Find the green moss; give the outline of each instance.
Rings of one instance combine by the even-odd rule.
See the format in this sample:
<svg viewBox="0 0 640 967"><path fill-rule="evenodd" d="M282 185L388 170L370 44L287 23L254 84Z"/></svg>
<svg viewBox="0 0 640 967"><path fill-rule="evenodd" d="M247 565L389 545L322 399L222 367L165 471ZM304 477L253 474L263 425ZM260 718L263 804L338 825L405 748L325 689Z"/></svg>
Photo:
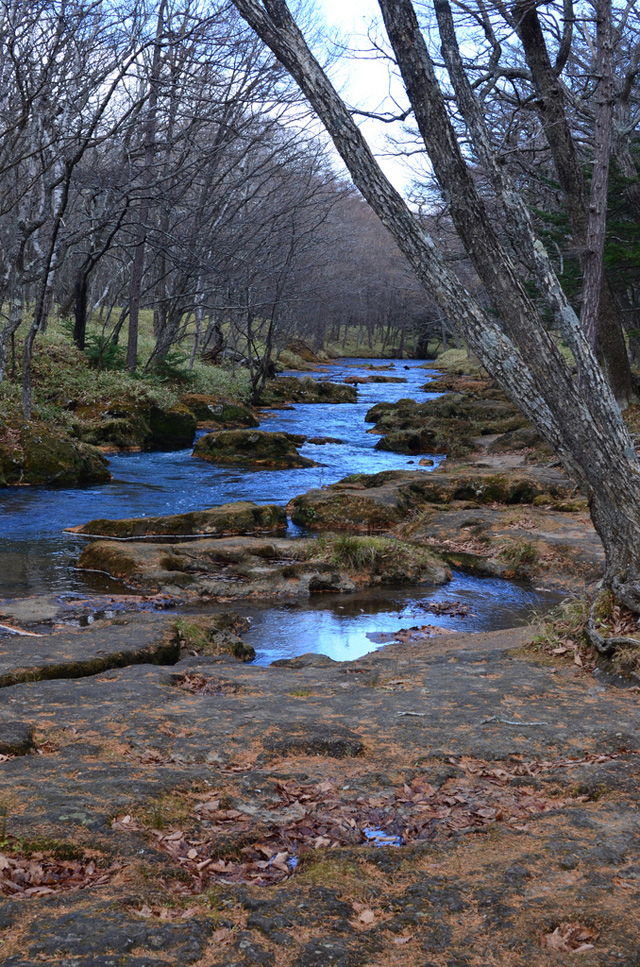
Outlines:
<svg viewBox="0 0 640 967"><path fill-rule="evenodd" d="M539 560L539 553L536 547L529 542L523 540L509 544L501 549L500 553L500 558L516 570L535 565Z"/></svg>
<svg viewBox="0 0 640 967"><path fill-rule="evenodd" d="M192 619L180 618L175 625L176 635L181 648L188 652L211 656L228 654L240 661L245 662L254 661L256 653L253 646L243 641L235 632L245 630L249 624L232 611L215 615L201 616Z"/></svg>
<svg viewBox="0 0 640 967"><path fill-rule="evenodd" d="M191 536L195 535L222 536L277 532L287 529L287 511L276 505L258 505L251 502L238 502L219 506L207 510L191 512L186 514L117 520L97 519L72 530L78 533L101 537L133 538L143 536Z"/></svg>
<svg viewBox="0 0 640 967"><path fill-rule="evenodd" d="M387 537L348 535L325 536L323 541L309 541L299 550L310 559L324 561L355 575L365 574L376 583L388 584L442 582L446 575L446 569L433 552L423 546Z"/></svg>
<svg viewBox="0 0 640 967"><path fill-rule="evenodd" d="M193 452L194 456L217 463L282 469L286 468L307 467L316 466L315 462L299 454L296 447L297 440L288 433L271 433L253 430L224 430L216 433L207 434L198 440Z"/></svg>

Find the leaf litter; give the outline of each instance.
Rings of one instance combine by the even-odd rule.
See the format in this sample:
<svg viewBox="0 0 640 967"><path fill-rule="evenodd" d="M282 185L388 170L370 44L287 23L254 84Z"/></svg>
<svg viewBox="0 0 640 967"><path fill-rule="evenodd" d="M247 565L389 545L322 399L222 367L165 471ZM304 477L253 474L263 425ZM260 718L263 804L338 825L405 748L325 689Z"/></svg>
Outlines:
<svg viewBox="0 0 640 967"><path fill-rule="evenodd" d="M123 830L144 830L182 872L170 888L180 893L195 894L203 892L211 880L268 886L287 881L314 850L359 846L396 846L419 842L430 842L477 831L499 822L518 832L529 831L531 821L543 813L567 806L575 797L565 798L549 789L543 791L521 780L564 768L616 759L621 754L591 755L576 759L525 761L515 757L503 763L489 763L468 757L447 759L464 773L435 788L427 771L414 776L391 794L349 796L338 782L328 779L314 783L283 781L275 783L275 799L260 807L230 798L227 792L213 790L198 796L190 818L181 829L162 830L143 825L131 815L115 818L112 828Z"/></svg>

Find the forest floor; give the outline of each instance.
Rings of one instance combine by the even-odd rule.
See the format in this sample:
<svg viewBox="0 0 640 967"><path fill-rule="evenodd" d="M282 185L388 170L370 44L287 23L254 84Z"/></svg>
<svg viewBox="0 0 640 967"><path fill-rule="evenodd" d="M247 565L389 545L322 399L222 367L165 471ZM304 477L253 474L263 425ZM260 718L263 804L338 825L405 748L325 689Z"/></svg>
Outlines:
<svg viewBox="0 0 640 967"><path fill-rule="evenodd" d="M406 631L398 642L354 662L337 663L315 654L261 669L223 657L179 656L167 614L129 614L79 630L56 626L50 636L5 639L0 657L3 702L0 722L0 800L6 813L0 855L0 963L13 967L159 967L166 964L283 967L471 967L562 964L637 966L640 956L640 929L636 915L640 891L640 712L637 688L531 646L532 628L471 635Z"/></svg>

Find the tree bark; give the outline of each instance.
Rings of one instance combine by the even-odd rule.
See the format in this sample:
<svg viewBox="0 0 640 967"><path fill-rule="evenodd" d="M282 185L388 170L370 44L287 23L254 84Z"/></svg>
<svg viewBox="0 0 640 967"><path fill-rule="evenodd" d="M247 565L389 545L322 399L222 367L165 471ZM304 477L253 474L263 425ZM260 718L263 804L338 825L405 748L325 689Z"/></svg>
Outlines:
<svg viewBox="0 0 640 967"><path fill-rule="evenodd" d="M530 0L518 0L514 7L515 25L536 90L535 107L544 130L567 206L567 214L583 272L584 284L582 318L590 345L595 348L616 399L625 405L633 396L633 386L627 351L614 293L602 269L602 257L597 254L603 250L606 227L606 190L612 139L613 111L612 84L611 17L610 6L607 14L608 0L597 0L599 29L596 70L602 77L600 88L601 105L596 124L596 156L594 167L595 184L590 201L580 159L568 120L563 89L557 72L551 63L535 3Z"/></svg>

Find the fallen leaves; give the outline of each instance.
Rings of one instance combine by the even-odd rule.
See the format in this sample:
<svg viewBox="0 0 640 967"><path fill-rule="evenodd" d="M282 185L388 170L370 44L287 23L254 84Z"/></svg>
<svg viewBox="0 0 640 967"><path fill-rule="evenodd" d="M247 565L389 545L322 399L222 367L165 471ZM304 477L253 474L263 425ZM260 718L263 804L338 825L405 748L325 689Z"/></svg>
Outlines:
<svg viewBox="0 0 640 967"><path fill-rule="evenodd" d="M132 815L116 817L111 826L124 831L144 829L190 879L175 886L180 892L201 893L212 878L261 886L276 884L289 878L306 855L316 850L367 844L370 848L395 846L455 835L500 821L518 830L526 829L531 818L566 803L553 795L513 781L534 772L535 765L514 761L506 768L469 758L458 761L465 774L448 780L437 790L429 781L428 773L416 776L391 795L347 795L337 783L330 780L305 784L288 781L275 783L266 805L230 800L228 794L211 790L194 806L191 824L169 831L142 827Z"/></svg>
<svg viewBox="0 0 640 967"><path fill-rule="evenodd" d="M0 854L0 896L23 897L42 896L64 891L75 891L107 883L120 868L119 864L114 864L107 870L100 870L94 858L74 860L60 860L43 852L35 852L27 856L5 852Z"/></svg>
<svg viewBox="0 0 640 967"><path fill-rule="evenodd" d="M465 617L470 615L470 610L469 605L459 601L445 601L439 602L435 601L421 604L421 610L440 616L461 617Z"/></svg>
<svg viewBox="0 0 640 967"><path fill-rule="evenodd" d="M241 690L241 687L235 683L212 678L208 678L201 674L194 673L187 674L181 677L177 686L186 691L196 694L216 695L229 694L234 694Z"/></svg>
<svg viewBox="0 0 640 967"><path fill-rule="evenodd" d="M577 954L592 950L599 935L598 931L590 927L576 923L561 922L552 932L542 936L542 944L552 950Z"/></svg>

